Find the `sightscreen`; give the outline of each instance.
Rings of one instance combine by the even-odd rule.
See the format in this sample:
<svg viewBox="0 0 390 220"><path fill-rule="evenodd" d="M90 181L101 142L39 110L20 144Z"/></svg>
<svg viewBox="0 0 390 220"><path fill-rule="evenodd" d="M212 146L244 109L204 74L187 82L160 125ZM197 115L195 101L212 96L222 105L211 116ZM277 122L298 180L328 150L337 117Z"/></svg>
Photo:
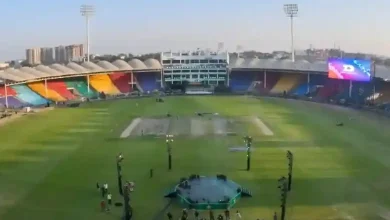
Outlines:
<svg viewBox="0 0 390 220"><path fill-rule="evenodd" d="M328 77L334 79L348 80L357 81L362 81L367 82L371 80L371 61L369 60L355 59L346 58L342 59L336 58L332 58L328 60Z"/></svg>

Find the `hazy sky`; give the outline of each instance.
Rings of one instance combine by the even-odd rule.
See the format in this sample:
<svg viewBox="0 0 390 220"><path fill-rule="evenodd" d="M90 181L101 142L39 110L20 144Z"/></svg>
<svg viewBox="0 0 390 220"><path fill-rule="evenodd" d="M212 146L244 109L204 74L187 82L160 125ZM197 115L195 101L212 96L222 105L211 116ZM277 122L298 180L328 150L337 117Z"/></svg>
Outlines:
<svg viewBox="0 0 390 220"><path fill-rule="evenodd" d="M291 2L283 0L145 0L10 0L1 0L0 61L9 59L24 58L26 47L51 47L62 44L85 43L85 21L81 16L79 10L81 4L93 4L96 8L96 14L91 21L91 53L139 53L201 48L216 48L219 42L224 42L227 49L233 52L237 45L242 45L244 49L251 49L264 51L281 50L289 50L290 45L289 28L289 19L284 15L283 4L288 3L299 3L299 16L295 21L295 36L297 49L303 49L308 48L310 44L318 48L331 47L335 44L348 51L375 53L390 56L390 0L296 0Z"/></svg>

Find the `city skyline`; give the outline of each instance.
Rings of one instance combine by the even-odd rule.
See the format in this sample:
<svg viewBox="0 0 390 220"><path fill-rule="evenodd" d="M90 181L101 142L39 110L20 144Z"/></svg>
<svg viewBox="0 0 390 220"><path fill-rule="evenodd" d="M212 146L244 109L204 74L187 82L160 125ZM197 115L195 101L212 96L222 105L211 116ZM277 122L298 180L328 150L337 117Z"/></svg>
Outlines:
<svg viewBox="0 0 390 220"><path fill-rule="evenodd" d="M70 45L59 45L55 47L40 47L30 48L26 49L26 54L25 59L29 65L38 65L40 64L49 65L53 63L66 63L72 61L80 61L85 58L84 49L84 44L72 44Z"/></svg>
<svg viewBox="0 0 390 220"><path fill-rule="evenodd" d="M306 49L311 45L315 48L331 48L335 46L351 52L362 52L390 56L390 31L386 30L386 22L390 17L385 10L390 7L390 1L380 0L347 2L331 0L326 1L320 0L313 5L313 1L301 0L290 2L275 0L271 2L265 2L250 0L237 1L227 0L222 3L217 1L191 0L183 2L178 0L134 2L125 2L114 0L108 2L100 0L90 1L71 0L64 2L55 2L44 0L40 0L33 2L25 0L5 0L2 5L4 9L0 17L11 22L6 22L3 27L8 33L0 38L0 61L24 58L25 48L44 47L52 47L80 42L85 43L85 20L80 14L79 9L82 4L93 4L96 8L96 14L91 20L91 54L141 53L184 50L198 48L209 48L216 49L218 42L224 42L225 50L234 51L239 44L246 50L255 50L267 52L274 50L281 50L290 51L289 20L283 12L283 4L296 2L299 6L299 15L295 21L295 49ZM40 13L45 16L35 16Z"/></svg>

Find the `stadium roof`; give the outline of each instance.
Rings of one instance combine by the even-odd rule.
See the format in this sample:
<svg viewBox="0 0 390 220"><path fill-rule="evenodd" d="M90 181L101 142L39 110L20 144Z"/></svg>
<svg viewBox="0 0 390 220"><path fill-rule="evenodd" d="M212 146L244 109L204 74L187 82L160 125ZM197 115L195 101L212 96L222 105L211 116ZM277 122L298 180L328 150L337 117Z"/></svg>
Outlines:
<svg viewBox="0 0 390 220"><path fill-rule="evenodd" d="M236 70L250 70L259 69L270 70L291 71L295 71L319 73L324 73L328 72L327 62L323 61L319 61L311 63L305 60L297 60L295 63L290 60L263 59L253 58L246 59L240 58L236 58L230 60L229 68ZM375 65L375 77L386 79L390 79L390 68L382 65Z"/></svg>
<svg viewBox="0 0 390 220"><path fill-rule="evenodd" d="M0 72L0 79L5 79L17 83L28 81L33 81L53 78L78 76L86 74L103 73L115 71L159 71L163 68L160 62L155 59L149 59L143 62L138 59L133 59L127 63L122 60L117 60L111 63L106 61L99 61L98 63L86 62L79 64L71 62L66 65L58 64L53 64L49 66L40 65L34 68L28 67L23 67L19 69L10 68ZM230 60L229 68L235 70L262 70L285 71L316 73L326 73L328 68L326 61L320 61L311 63L305 60L300 60L293 62L289 60L263 59L253 58L234 58ZM384 79L390 79L390 68L382 65L375 65L375 76Z"/></svg>
<svg viewBox="0 0 390 220"><path fill-rule="evenodd" d="M18 69L10 68L0 72L0 79L4 79L9 80L16 83L21 82L28 81L41 80L47 78L70 77L76 75L90 74L97 73L102 73L114 71L160 71L162 68L162 66L158 60L154 59L148 59L143 62L138 59L134 59L128 62L128 63L122 60L117 60L111 63L106 61L100 61L95 64L91 62L86 62L78 64L71 62L66 65L58 64L53 64L49 66L39 65L33 68L29 67L23 67Z"/></svg>

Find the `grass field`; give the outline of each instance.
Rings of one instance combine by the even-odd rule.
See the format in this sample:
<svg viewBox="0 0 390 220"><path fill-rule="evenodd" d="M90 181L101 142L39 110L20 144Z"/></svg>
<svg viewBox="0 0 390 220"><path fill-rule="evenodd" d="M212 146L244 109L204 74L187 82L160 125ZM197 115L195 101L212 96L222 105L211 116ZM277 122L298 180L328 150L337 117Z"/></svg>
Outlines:
<svg viewBox="0 0 390 220"><path fill-rule="evenodd" d="M254 197L240 200L234 208L240 210L244 219L271 219L273 212L280 210L280 195L276 180L287 172L286 150L291 150L295 155L293 188L288 200L287 218L312 220L333 219L390 219L390 124L388 120L377 116L345 109L311 103L274 99L255 99L243 97L176 97L166 99L165 103L156 103L154 99L124 100L90 103L80 108L60 109L23 117L0 127L0 219L9 220L35 219L44 220L95 219L120 219L122 210L116 207L109 213L101 213L99 205L101 197L95 186L96 182L107 182L113 194L113 201L121 201L116 188L116 177L115 156L120 152L124 154L123 171L125 179L136 181L136 188L132 196L135 220L160 219L159 215L169 201L162 196L181 177L196 173L207 175L223 173L238 183L253 191ZM165 138L136 137L120 139L119 136L134 118L142 116L149 117L170 114L184 116L193 115L195 111L208 111L231 117L251 115L257 115L274 132L273 136L260 135L253 126L243 127L244 132L254 136L251 172L245 171L245 152L229 152L228 148L234 145L242 145L242 136L176 137L173 146L173 170L169 173L167 169ZM166 209L176 214L181 210L176 202ZM149 168L156 170L153 179L149 178ZM338 121L344 121L344 127L335 127Z"/></svg>

